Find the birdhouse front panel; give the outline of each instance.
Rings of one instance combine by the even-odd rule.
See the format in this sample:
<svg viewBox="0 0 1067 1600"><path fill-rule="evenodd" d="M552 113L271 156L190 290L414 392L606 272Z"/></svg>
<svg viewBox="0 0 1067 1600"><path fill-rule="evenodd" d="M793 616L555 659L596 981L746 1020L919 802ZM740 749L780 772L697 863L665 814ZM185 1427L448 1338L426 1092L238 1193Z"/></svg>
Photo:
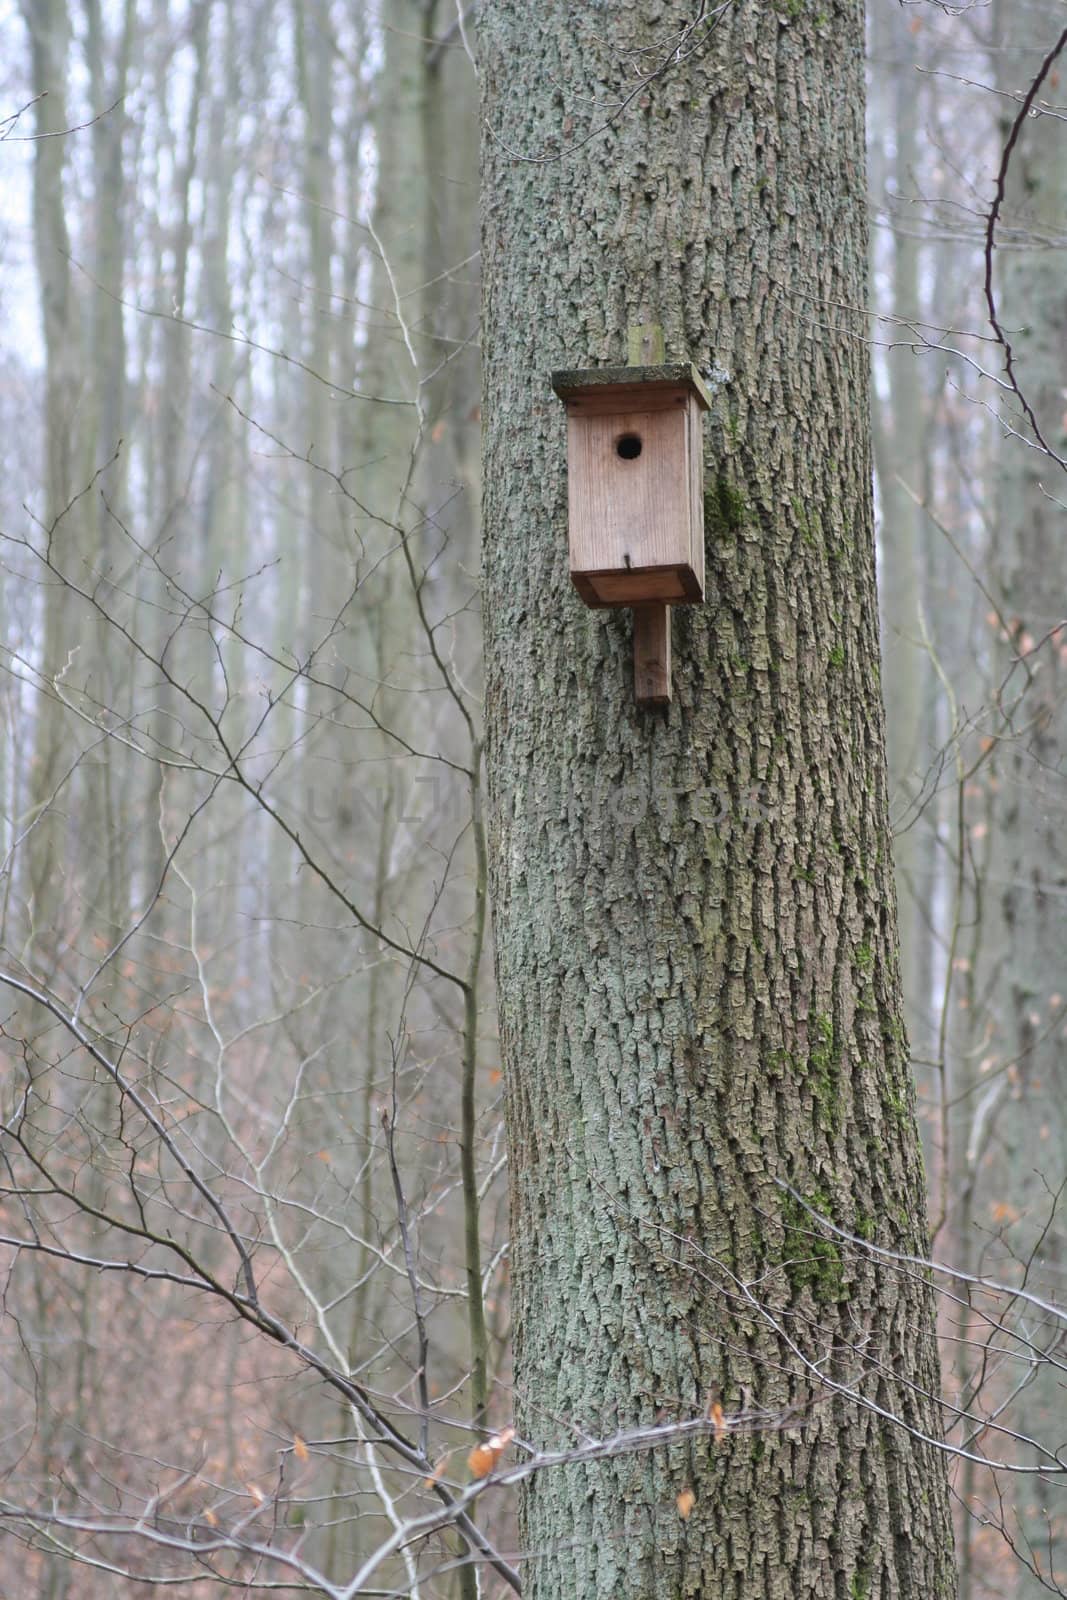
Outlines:
<svg viewBox="0 0 1067 1600"><path fill-rule="evenodd" d="M651 602L671 604L700 602L704 592L703 488L701 411L704 389L689 367L604 369L554 375L553 383L567 407L570 570L579 595L591 606L630 606Z"/></svg>

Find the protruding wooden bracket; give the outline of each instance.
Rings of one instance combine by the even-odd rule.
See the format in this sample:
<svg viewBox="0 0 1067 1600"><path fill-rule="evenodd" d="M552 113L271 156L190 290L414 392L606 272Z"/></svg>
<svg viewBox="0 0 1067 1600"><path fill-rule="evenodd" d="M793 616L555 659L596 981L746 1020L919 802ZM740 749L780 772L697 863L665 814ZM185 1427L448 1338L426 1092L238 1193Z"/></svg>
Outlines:
<svg viewBox="0 0 1067 1600"><path fill-rule="evenodd" d="M636 704L641 705L665 705L671 702L671 624L670 609L666 604L646 603L633 608L634 686ZM628 366L661 365L665 360L665 341L661 324L650 323L628 326Z"/></svg>
<svg viewBox="0 0 1067 1600"><path fill-rule="evenodd" d="M627 332L627 365L640 367L662 365L666 361L664 332L661 324L649 324L629 325Z"/></svg>
<svg viewBox="0 0 1067 1600"><path fill-rule="evenodd" d="M633 607L634 682L635 698L638 705L665 705L671 702L671 623L670 608L665 604L647 603Z"/></svg>

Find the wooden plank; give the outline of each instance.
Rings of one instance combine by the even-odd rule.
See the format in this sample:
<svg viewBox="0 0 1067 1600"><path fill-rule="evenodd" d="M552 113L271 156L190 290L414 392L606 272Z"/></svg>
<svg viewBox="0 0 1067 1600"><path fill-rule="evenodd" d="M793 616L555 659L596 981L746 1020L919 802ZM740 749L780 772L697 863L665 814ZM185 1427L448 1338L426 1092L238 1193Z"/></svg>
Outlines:
<svg viewBox="0 0 1067 1600"><path fill-rule="evenodd" d="M637 705L665 705L671 700L671 615L666 603L641 604L634 609L634 692ZM645 324L628 326L628 369L645 374L646 393L660 393L662 380L649 379L648 374L655 369L653 363L665 363L665 343L662 324ZM671 424L664 419L660 427L665 423L668 436Z"/></svg>
<svg viewBox="0 0 1067 1600"><path fill-rule="evenodd" d="M687 413L635 411L612 416L571 417L569 424L569 527L571 567L574 573L627 572L659 568L689 568L692 561L690 452ZM640 453L629 459L620 454L620 443L631 439ZM643 594L629 590L634 599L661 598L655 588ZM700 585L694 574L693 586L699 594Z"/></svg>
<svg viewBox="0 0 1067 1600"><path fill-rule="evenodd" d="M710 409L711 396L699 372L692 363L664 363L655 365L593 368L555 371L551 375L551 385L561 400L567 401L599 389L622 385L653 391L657 388L680 388L695 396L702 409Z"/></svg>
<svg viewBox="0 0 1067 1600"><path fill-rule="evenodd" d="M665 705L671 701L671 624L669 607L653 603L634 606L634 682L635 700L640 705Z"/></svg>
<svg viewBox="0 0 1067 1600"><path fill-rule="evenodd" d="M669 410L678 413L684 411L691 399L690 391L680 385L658 385L642 388L636 385L620 384L570 393L565 401L568 417L604 415L608 416L631 411L639 411L644 414Z"/></svg>
<svg viewBox="0 0 1067 1600"><path fill-rule="evenodd" d="M627 366L632 367L645 367L658 364L664 364L666 360L665 339L662 325L654 323L639 325L629 325L627 332L628 349L627 354Z"/></svg>
<svg viewBox="0 0 1067 1600"><path fill-rule="evenodd" d="M696 598L702 602L704 597L705 581L704 471L703 462L703 432L702 419L697 404L691 400L688 415L687 448L691 504L690 517L691 550L690 565L694 576Z"/></svg>
<svg viewBox="0 0 1067 1600"><path fill-rule="evenodd" d="M572 573L572 581L585 602L595 607L628 607L647 602L685 603L691 599L692 575L687 568L680 570L657 568L648 571L621 573L614 571L599 574Z"/></svg>

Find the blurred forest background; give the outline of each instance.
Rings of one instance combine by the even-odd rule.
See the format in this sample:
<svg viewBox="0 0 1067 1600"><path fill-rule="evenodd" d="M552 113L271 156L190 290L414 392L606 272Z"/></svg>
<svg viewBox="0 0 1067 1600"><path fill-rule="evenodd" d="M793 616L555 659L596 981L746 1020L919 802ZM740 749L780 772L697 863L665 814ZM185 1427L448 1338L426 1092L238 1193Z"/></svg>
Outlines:
<svg viewBox="0 0 1067 1600"><path fill-rule="evenodd" d="M3 1076L0 1085L0 1594L7 1600L140 1595L159 1582L202 1597L221 1584L338 1594L363 1567L361 1594L474 1595L472 1547L485 1594L509 1592L497 1555L514 1545L510 1492L496 1489L477 1506L489 1548L465 1543L461 1509L420 1543L409 1522L463 1491L471 1445L510 1420L506 1179L485 886L480 705L477 7L413 0L0 0L0 608L0 888ZM871 327L884 660L905 988L930 1186L934 1258L1009 1287L980 1300L958 1279L942 1299L962 1600L1067 1594L1063 1495L1052 1480L982 1466L986 1420L1000 1420L996 1458L1025 1464L1031 1439L1063 1446L1065 1325L1036 1301L1067 1302L1062 1186L1067 1173L1066 490L1067 97L1055 67L1019 133L991 255L988 215L1009 128L1065 18L1062 0L1003 0L957 5L870 0ZM985 297L987 272L1044 449L1006 381Z"/></svg>

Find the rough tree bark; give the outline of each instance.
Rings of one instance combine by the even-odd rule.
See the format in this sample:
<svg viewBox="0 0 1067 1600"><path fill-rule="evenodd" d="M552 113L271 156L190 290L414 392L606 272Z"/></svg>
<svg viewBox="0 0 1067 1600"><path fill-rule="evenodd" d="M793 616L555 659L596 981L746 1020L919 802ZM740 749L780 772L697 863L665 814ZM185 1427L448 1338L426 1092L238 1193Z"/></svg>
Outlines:
<svg viewBox="0 0 1067 1600"><path fill-rule="evenodd" d="M482 6L487 720L498 989L509 1094L518 1429L538 1445L699 1412L717 1395L727 1410L796 1407L792 1426L536 1476L522 1504L525 1592L535 1600L944 1596L952 1590L951 1537L942 1460L934 1447L820 1384L785 1340L929 1437L940 1433L932 1307L923 1281L879 1271L812 1234L806 1213L774 1183L783 1179L845 1227L895 1247L925 1247L924 1189L901 1012L878 660L864 320L866 236L860 0L747 0L703 14L682 0L604 5L493 0ZM548 386L552 367L625 363L629 324L661 323L670 360L691 354L716 391L706 433L708 606L675 614L674 705L664 714L632 705L629 614L585 611L567 582L564 417ZM688 1485L696 1501L685 1521L675 1498Z"/></svg>
<svg viewBox="0 0 1067 1600"><path fill-rule="evenodd" d="M1007 1099L997 1121L1003 1165L992 1192L1009 1197L1015 1208L1007 1235L1011 1248L1025 1259L1035 1252L1028 1281L1040 1294L1061 1285L1067 1247L1062 1205L1050 1223L1051 1196L1067 1170L1067 1122L1062 1035L1062 951L1067 941L1067 857L1063 755L1067 742L1067 630L1063 625L1067 554L1062 475L1041 452L1005 435L998 456L993 572L1011 638L1002 641L998 662L1006 706L1018 702L996 763L998 813L991 868L987 981L996 998L994 1048L998 1065L1008 1063ZM995 282L999 320L1009 331L1018 381L1052 449L1067 455L1067 422L1064 417L1063 359L1067 338L1067 308L1061 252L1054 246L1067 224L1067 151L1055 117L1025 118L1008 172ZM1067 1560L1062 1494L1049 1480L1018 1485L1010 1528L1023 1563L1017 1570L1015 1600L1037 1600L1051 1585L1064 1589ZM1013 97L1027 86L1067 19L1057 0L1029 0L1015 8L1000 1L994 13L994 43L1000 86ZM1017 1425L1026 1435L1044 1440L1062 1436L1063 1387L1053 1366L1036 1370L1020 1401ZM1027 441L1032 437L1020 406L1004 406L1010 425ZM1055 105L1060 98L1055 71L1040 93L1039 104ZM1018 105L1002 101L1001 140L1005 142ZM1037 1342L1056 1348L1056 1339L1039 1329Z"/></svg>

